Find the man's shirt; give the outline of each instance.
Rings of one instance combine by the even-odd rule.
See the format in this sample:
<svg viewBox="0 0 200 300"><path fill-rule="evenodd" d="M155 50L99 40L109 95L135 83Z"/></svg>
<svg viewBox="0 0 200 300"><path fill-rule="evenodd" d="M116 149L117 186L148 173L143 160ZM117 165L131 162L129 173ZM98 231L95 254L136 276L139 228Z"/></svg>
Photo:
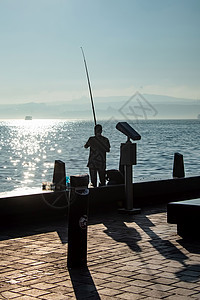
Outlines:
<svg viewBox="0 0 200 300"><path fill-rule="evenodd" d="M110 150L110 144L108 138L105 137L101 135L96 135L98 136L94 136L90 137L85 145L85 149L86 148L90 147L90 151L89 158L87 166L88 167L92 169L96 169L105 170L106 168L106 152L109 152Z"/></svg>

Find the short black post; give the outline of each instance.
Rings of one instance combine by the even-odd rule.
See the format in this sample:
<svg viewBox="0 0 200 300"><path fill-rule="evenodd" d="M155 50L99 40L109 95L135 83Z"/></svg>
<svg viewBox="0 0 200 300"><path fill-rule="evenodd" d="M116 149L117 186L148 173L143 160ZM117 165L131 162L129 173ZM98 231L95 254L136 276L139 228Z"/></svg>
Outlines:
<svg viewBox="0 0 200 300"><path fill-rule="evenodd" d="M173 177L176 178L181 178L185 177L184 165L183 156L183 155L179 153L175 153L174 156L173 174Z"/></svg>
<svg viewBox="0 0 200 300"><path fill-rule="evenodd" d="M68 251L67 264L68 268L72 268L87 267L87 235L88 213L89 191L88 187L89 181L89 176L87 173L86 175L70 176L70 193L69 202L68 225Z"/></svg>
<svg viewBox="0 0 200 300"><path fill-rule="evenodd" d="M55 185L55 190L65 190L66 188L66 178L65 163L60 160L55 160L54 169L53 178L53 182Z"/></svg>

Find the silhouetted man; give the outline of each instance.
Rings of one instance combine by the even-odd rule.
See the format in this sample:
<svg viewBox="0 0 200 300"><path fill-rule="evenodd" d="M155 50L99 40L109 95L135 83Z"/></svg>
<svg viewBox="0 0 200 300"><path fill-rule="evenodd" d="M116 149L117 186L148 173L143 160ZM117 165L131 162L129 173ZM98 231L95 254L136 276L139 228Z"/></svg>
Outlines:
<svg viewBox="0 0 200 300"><path fill-rule="evenodd" d="M102 126L98 123L94 128L94 130L95 136L90 137L86 143L84 147L86 148L90 147L90 151L89 158L87 166L89 169L91 181L92 184L95 188L97 185L97 174L98 172L100 182L99 186L105 185L105 180L106 160L106 152L110 152L110 144L108 138L104 137L102 134Z"/></svg>

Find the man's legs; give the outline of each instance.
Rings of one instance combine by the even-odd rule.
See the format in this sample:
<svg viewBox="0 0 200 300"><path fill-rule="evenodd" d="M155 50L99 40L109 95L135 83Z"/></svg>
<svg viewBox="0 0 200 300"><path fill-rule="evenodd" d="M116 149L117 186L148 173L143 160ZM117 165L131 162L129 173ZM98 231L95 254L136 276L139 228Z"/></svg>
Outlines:
<svg viewBox="0 0 200 300"><path fill-rule="evenodd" d="M100 182L99 186L104 186L105 184L105 170L98 170L98 171Z"/></svg>
<svg viewBox="0 0 200 300"><path fill-rule="evenodd" d="M89 170L90 174L91 182L94 188L95 187L97 186L97 170L96 169L92 169L90 168Z"/></svg>

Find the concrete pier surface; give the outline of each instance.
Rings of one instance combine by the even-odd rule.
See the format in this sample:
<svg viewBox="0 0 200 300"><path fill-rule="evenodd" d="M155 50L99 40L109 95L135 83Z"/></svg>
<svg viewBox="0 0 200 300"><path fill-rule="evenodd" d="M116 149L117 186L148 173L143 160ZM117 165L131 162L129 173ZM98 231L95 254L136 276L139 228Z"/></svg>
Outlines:
<svg viewBox="0 0 200 300"><path fill-rule="evenodd" d="M89 217L88 236L88 261L87 268L67 270L67 221L65 217L40 219L35 218L23 220L18 219L1 224L0 237L0 299L30 300L37 299L43 300L80 299L189 299L200 299L200 242L186 241L177 235L176 226L167 222L166 204L142 208L141 214L133 215L122 215L115 211L93 215Z"/></svg>

